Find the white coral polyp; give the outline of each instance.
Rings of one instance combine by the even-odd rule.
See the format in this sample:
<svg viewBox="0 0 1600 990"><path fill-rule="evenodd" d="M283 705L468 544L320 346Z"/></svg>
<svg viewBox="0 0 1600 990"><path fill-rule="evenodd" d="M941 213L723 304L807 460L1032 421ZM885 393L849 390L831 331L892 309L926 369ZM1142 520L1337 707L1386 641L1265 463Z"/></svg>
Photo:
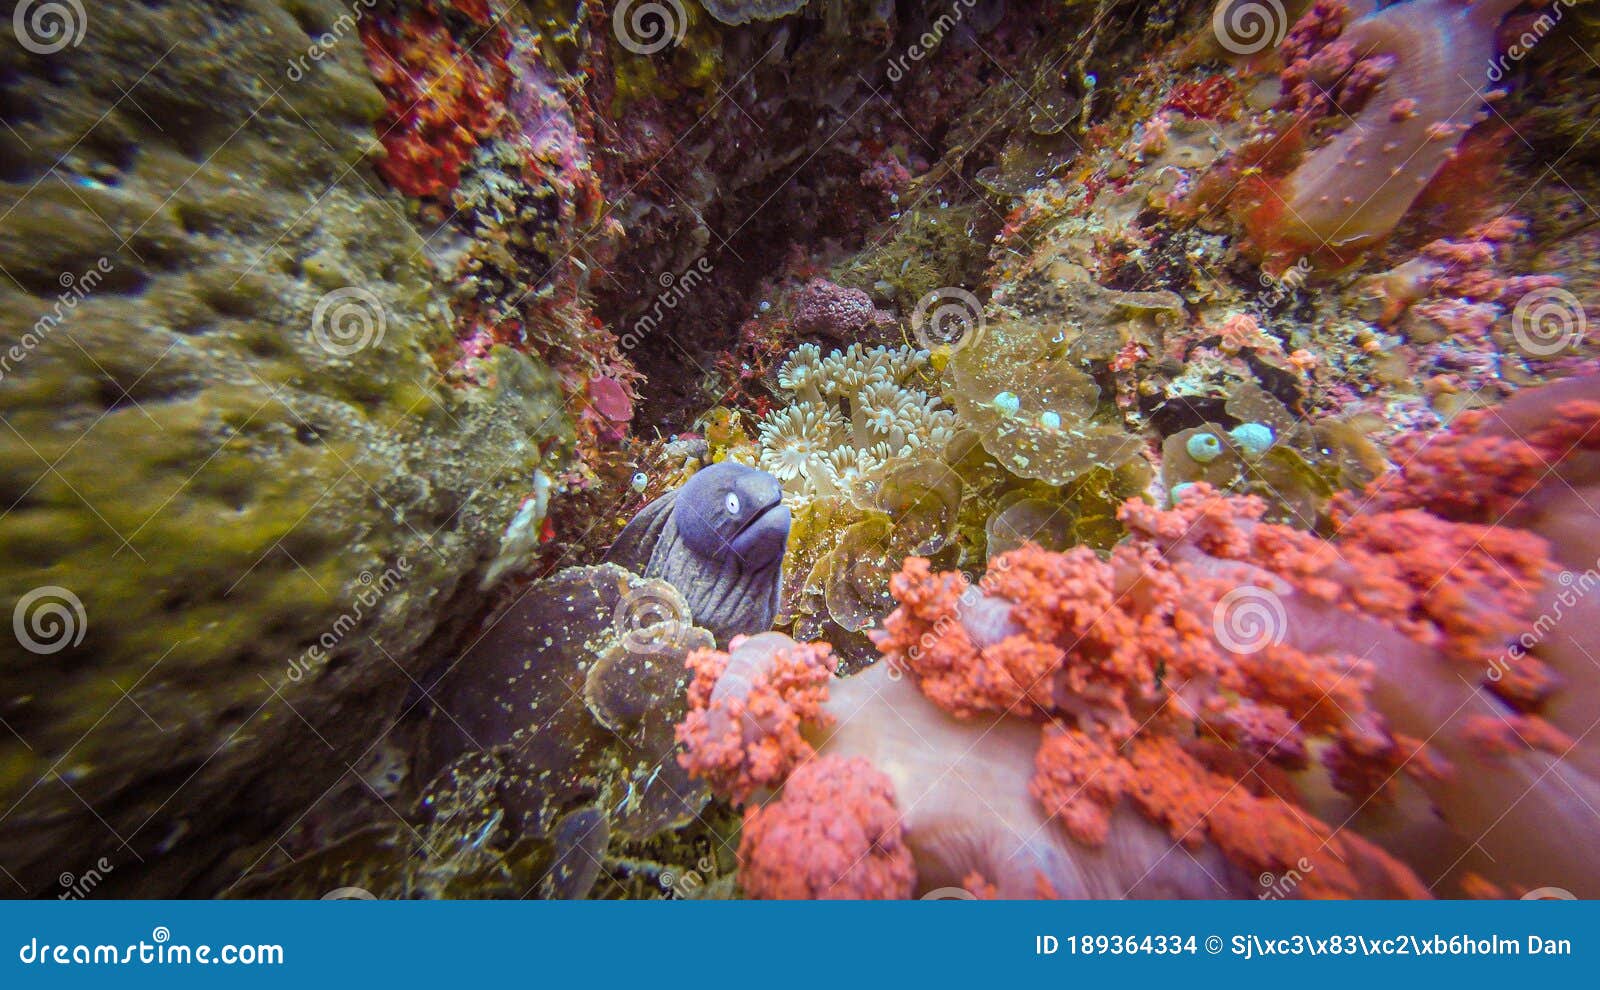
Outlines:
<svg viewBox="0 0 1600 990"><path fill-rule="evenodd" d="M827 470L822 459L842 442L845 432L843 420L836 411L818 403L802 402L784 409L774 410L757 427L761 449L760 466L782 482L810 479Z"/></svg>
<svg viewBox="0 0 1600 990"><path fill-rule="evenodd" d="M805 344L798 348L779 370L778 384L803 401L822 404L822 389L825 379L820 348L813 344Z"/></svg>
<svg viewBox="0 0 1600 990"><path fill-rule="evenodd" d="M846 446L837 448L826 455L824 461L836 490L850 492L856 489L875 468L879 466L880 460L868 451Z"/></svg>
<svg viewBox="0 0 1600 990"><path fill-rule="evenodd" d="M921 447L940 452L954 435L954 413L940 407L940 401L907 382L927 364L928 353L907 347L864 347L858 343L823 357L818 347L809 344L798 347L780 369L777 384L795 397L794 405L770 412L759 425L760 465L780 480L792 495L804 498L852 490L890 458L908 456Z"/></svg>

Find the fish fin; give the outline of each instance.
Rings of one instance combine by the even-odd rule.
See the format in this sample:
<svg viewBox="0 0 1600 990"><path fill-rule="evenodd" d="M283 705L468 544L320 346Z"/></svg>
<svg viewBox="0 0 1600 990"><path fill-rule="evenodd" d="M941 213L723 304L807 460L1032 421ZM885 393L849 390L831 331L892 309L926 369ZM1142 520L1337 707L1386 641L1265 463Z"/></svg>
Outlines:
<svg viewBox="0 0 1600 990"><path fill-rule="evenodd" d="M670 520L677 493L673 491L663 495L646 506L628 523L607 552L605 560L625 567L637 573L643 574Z"/></svg>

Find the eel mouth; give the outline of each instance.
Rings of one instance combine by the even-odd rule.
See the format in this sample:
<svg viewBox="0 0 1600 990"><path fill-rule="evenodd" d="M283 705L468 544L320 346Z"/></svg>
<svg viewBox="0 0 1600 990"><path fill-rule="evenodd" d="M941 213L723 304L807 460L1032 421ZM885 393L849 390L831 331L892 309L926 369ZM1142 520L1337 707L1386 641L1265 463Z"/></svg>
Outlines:
<svg viewBox="0 0 1600 990"><path fill-rule="evenodd" d="M790 528L789 509L782 503L781 494L748 519L728 540L728 545L746 566L761 566L782 557Z"/></svg>
<svg viewBox="0 0 1600 990"><path fill-rule="evenodd" d="M748 519L730 536L730 542L736 541L749 530L768 517L774 510L782 507L782 492Z"/></svg>

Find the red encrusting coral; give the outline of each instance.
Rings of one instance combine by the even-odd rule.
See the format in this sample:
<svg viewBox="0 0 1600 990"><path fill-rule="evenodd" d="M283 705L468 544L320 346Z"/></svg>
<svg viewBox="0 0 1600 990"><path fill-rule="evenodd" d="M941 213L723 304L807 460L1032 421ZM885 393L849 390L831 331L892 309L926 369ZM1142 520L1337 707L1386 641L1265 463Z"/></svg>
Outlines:
<svg viewBox="0 0 1600 990"><path fill-rule="evenodd" d="M1231 116L1227 111L1235 90L1235 85L1227 76L1212 75L1196 80L1186 80L1176 85L1168 96L1163 107L1177 110L1189 117L1201 119L1226 119Z"/></svg>
<svg viewBox="0 0 1600 990"><path fill-rule="evenodd" d="M391 17L363 19L360 28L370 71L387 100L387 110L379 122L379 138L388 154L375 167L399 191L417 197L439 197L448 194L460 181L462 167L480 143L494 135L503 120L510 75L505 62L510 42L503 28L495 27L465 51L432 6Z"/></svg>
<svg viewBox="0 0 1600 990"><path fill-rule="evenodd" d="M900 899L910 897L917 875L896 806L892 782L863 759L823 756L803 764L790 775L779 800L746 810L739 850L740 881L747 895L761 899Z"/></svg>

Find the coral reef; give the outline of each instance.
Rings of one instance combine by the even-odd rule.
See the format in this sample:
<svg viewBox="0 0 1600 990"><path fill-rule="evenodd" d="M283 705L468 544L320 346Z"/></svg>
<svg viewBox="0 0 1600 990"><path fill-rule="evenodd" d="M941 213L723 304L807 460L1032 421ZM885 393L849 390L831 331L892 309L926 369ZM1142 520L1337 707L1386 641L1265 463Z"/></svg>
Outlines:
<svg viewBox="0 0 1600 990"><path fill-rule="evenodd" d="M689 624L687 603L665 582L640 578L614 565L568 568L528 589L513 609L492 621L427 689L436 702L417 769L425 780L476 773L486 759L497 772L479 787L507 812L517 833L549 838L561 817L582 806L595 808L612 838L640 840L690 820L707 799L704 790L689 783L674 760L673 727L685 712L686 655L713 645L709 632Z"/></svg>
<svg viewBox="0 0 1600 990"><path fill-rule="evenodd" d="M1291 258L1308 255L1344 261L1388 235L1451 156L1466 131L1489 115L1485 103L1505 94L1479 87L1480 67L1493 62L1498 25L1519 0L1429 0L1384 6L1354 0L1314 5L1283 45L1285 106L1299 112L1293 127L1305 129L1334 109L1353 118L1304 159L1278 188L1261 197L1244 218L1253 238L1268 254ZM1342 18L1343 29L1335 33L1326 26Z"/></svg>
<svg viewBox="0 0 1600 990"><path fill-rule="evenodd" d="M683 762L725 796L803 830L812 789L765 798L776 778L822 761L863 760L885 772L900 816L870 855L889 857L903 843L913 850L918 891L978 872L1004 896L1199 892L1242 894L1255 872L1279 873L1316 851L1295 896L1403 896L1537 888L1552 870L1587 887L1596 877L1580 817L1595 783L1593 749L1578 742L1593 694L1576 659L1593 630L1568 626L1528 637L1536 613L1593 607L1554 579L1549 536L1577 566L1592 567L1596 540L1571 528L1597 483L1598 379L1587 377L1530 391L1500 409L1475 412L1370 487L1334 500L1339 531L1333 540L1262 519L1265 503L1192 485L1170 510L1129 499L1119 515L1131 536L1105 559L1081 547L1060 554L1030 546L995 557L979 583L911 558L891 585L898 607L872 636L884 659L866 672L829 685L807 678L788 701L782 670L816 670L813 650L773 634L739 644L737 678L718 655L701 655ZM788 839L746 833L739 862L765 885L780 861L803 861ZM766 713L704 759L705 719L729 722L749 697ZM1551 839L1535 848L1493 818L1549 821ZM1146 846L1152 829L1200 858L1173 864ZM1479 472L1496 482L1487 501L1463 498L1460 479ZM838 864L808 879L809 889L849 889ZM960 812L981 794L982 825ZM768 755L781 723L783 760Z"/></svg>

